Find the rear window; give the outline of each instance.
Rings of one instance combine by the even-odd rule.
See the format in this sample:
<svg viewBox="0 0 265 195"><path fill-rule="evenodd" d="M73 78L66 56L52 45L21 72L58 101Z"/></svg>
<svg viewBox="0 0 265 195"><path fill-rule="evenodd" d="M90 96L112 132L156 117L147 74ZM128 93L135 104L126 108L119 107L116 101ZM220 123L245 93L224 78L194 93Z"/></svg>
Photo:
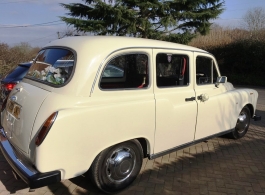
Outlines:
<svg viewBox="0 0 265 195"><path fill-rule="evenodd" d="M74 55L72 51L66 49L56 48L53 48L49 49L41 50L34 61L26 76L28 78L42 82L52 85L56 85L57 86L65 84L70 78L71 77L75 61L75 59Z"/></svg>

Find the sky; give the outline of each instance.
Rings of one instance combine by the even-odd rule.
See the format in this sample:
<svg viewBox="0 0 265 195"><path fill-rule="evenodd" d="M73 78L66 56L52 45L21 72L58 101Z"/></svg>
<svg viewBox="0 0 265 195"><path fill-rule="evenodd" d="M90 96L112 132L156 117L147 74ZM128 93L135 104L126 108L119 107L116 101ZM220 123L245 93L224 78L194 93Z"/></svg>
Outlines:
<svg viewBox="0 0 265 195"><path fill-rule="evenodd" d="M58 38L58 31L60 36L70 28L65 23L60 20L59 16L66 16L67 11L59 3L83 3L82 0L11 0L0 0L0 43L5 43L10 46L14 46L24 42L28 43L33 47L42 47L51 41ZM217 19L212 22L224 27L235 28L242 27L243 20L242 19L248 10L253 8L260 7L265 8L265 0L225 0L225 10Z"/></svg>

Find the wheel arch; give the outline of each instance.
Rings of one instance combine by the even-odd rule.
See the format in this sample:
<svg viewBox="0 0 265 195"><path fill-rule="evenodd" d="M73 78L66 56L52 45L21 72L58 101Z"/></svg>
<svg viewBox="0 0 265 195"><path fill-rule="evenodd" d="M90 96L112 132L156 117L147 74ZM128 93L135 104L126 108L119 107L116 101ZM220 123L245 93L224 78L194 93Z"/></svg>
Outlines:
<svg viewBox="0 0 265 195"><path fill-rule="evenodd" d="M115 144L105 149L97 155L87 172L88 176L97 187L101 190L108 193L115 193L127 187L131 183L135 180L141 169L143 160L143 153L142 144L145 144L144 140L140 139L140 141L135 138L129 140L123 141Z"/></svg>
<svg viewBox="0 0 265 195"><path fill-rule="evenodd" d="M145 158L149 155L147 154L150 154L150 145L148 141L149 140L147 140L144 138L136 138L136 140L138 140L142 147L144 159Z"/></svg>
<svg viewBox="0 0 265 195"><path fill-rule="evenodd" d="M149 139L147 139L143 137L137 137L139 138L134 138L126 140L121 141L107 147L108 148L113 146L117 144L119 144L125 142L131 141L133 140L137 140L140 144L142 148L144 158L148 157L148 156L150 153L150 144L148 140ZM102 152L104 150L103 148Z"/></svg>
<svg viewBox="0 0 265 195"><path fill-rule="evenodd" d="M254 115L254 109L253 105L249 103L249 104L244 105L247 107L248 107L249 110L251 115L251 119Z"/></svg>
<svg viewBox="0 0 265 195"><path fill-rule="evenodd" d="M146 138L140 137L136 138L134 138L126 140L121 141L109 146L103 149L99 152L98 153L94 158L92 161L92 163L91 162L90 166L100 153L106 149L114 146L118 144L130 141L135 140L139 142L142 148L143 153L143 157L145 158L148 157L149 153L150 155L150 145L149 141Z"/></svg>

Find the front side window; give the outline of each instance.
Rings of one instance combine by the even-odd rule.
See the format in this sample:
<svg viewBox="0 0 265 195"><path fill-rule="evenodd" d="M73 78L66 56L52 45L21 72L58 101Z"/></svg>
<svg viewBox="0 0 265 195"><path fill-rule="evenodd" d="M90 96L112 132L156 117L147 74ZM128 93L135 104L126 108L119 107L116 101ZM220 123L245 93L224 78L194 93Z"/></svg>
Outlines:
<svg viewBox="0 0 265 195"><path fill-rule="evenodd" d="M72 73L73 68L75 60L74 55L72 51L66 49L56 48L51 48L53 49L49 49L41 50L34 61L26 76L28 78L49 84L58 86L62 85L68 81Z"/></svg>
<svg viewBox="0 0 265 195"><path fill-rule="evenodd" d="M156 72L157 86L160 87L168 87L187 86L189 83L189 60L188 56L184 55L170 54L161 53L156 55Z"/></svg>
<svg viewBox="0 0 265 195"><path fill-rule="evenodd" d="M101 75L100 86L101 89L109 89L132 88L147 88L149 84L148 60L148 56L144 54L127 54L119 56L118 56L109 61L106 65Z"/></svg>
<svg viewBox="0 0 265 195"><path fill-rule="evenodd" d="M212 84L216 82L217 76L218 75L217 72L213 59L208 57L202 56L197 56L196 61L196 81L197 85Z"/></svg>

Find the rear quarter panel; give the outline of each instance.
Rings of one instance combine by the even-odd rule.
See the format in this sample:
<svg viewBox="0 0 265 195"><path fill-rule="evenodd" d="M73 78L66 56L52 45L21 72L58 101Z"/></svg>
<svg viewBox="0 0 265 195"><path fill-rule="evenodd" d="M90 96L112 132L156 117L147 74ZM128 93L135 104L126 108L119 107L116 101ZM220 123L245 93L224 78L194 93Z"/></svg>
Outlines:
<svg viewBox="0 0 265 195"><path fill-rule="evenodd" d="M36 160L35 165L40 172L45 172L53 170L61 170L62 174L62 179L72 178L86 172L97 155L103 150L111 146L121 142L136 138L144 138L150 142L153 142L155 125L155 108L154 101L150 95L139 96L139 98L130 98L134 92L127 96L122 95L117 97L117 91L112 98L91 98L87 97L76 100L70 98L64 99L61 97L49 96L43 105L36 120L35 127L35 134L42 123L44 118L47 118L57 108L59 112L56 120L42 144L36 148ZM70 105L70 101L76 103L70 107L63 107L63 103Z"/></svg>

